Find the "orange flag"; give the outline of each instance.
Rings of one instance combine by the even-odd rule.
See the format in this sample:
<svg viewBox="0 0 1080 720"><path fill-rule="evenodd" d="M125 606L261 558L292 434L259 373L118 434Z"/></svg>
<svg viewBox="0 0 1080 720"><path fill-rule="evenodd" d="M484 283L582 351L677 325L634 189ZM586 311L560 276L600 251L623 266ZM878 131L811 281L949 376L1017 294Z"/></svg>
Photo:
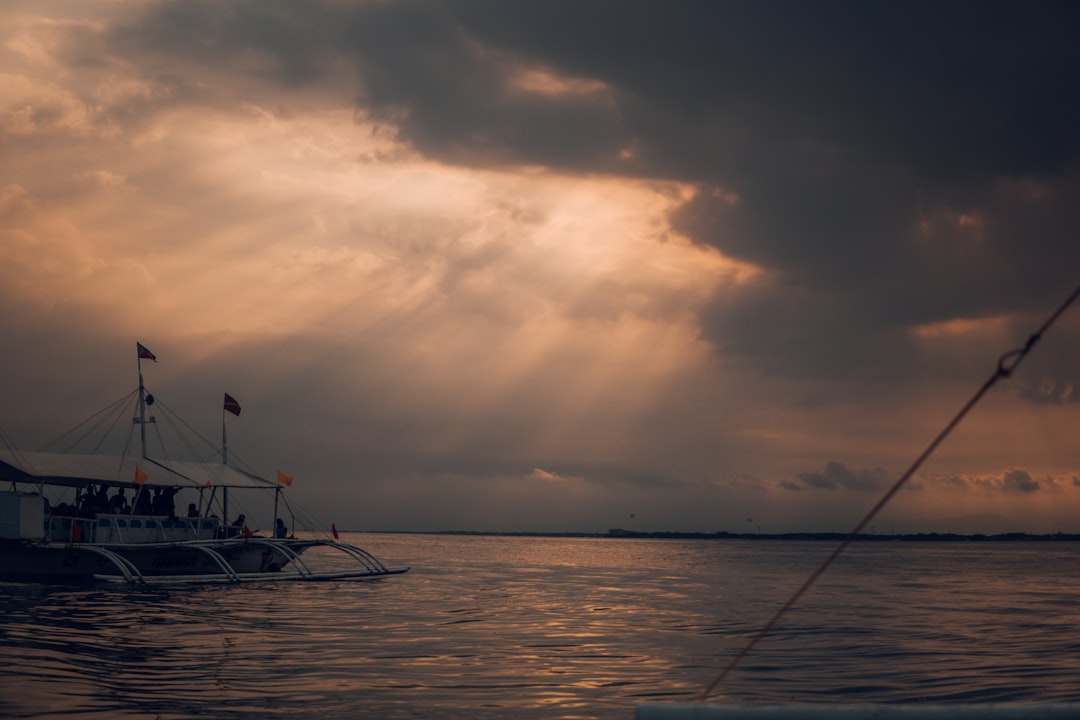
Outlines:
<svg viewBox="0 0 1080 720"><path fill-rule="evenodd" d="M277 478L279 483L287 486L291 486L294 477L285 473L279 469L277 472Z"/></svg>
<svg viewBox="0 0 1080 720"><path fill-rule="evenodd" d="M135 470L135 474L134 483L139 486L142 486L148 479L148 475L136 464Z"/></svg>
<svg viewBox="0 0 1080 720"><path fill-rule="evenodd" d="M202 485L202 488L210 488L211 486L211 482L212 481L208 480Z"/></svg>

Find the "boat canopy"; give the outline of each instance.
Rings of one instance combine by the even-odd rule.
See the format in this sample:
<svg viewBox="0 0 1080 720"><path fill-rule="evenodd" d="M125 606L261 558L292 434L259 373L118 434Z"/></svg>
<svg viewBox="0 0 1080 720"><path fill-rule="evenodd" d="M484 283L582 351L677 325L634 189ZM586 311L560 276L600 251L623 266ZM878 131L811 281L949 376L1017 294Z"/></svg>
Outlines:
<svg viewBox="0 0 1080 720"><path fill-rule="evenodd" d="M34 483L58 486L79 487L92 483L115 487L134 487L138 467L140 477L146 476L142 486L151 488L166 487L196 488L221 487L260 489L278 489L278 483L227 464L97 455L12 451L0 448L0 482Z"/></svg>

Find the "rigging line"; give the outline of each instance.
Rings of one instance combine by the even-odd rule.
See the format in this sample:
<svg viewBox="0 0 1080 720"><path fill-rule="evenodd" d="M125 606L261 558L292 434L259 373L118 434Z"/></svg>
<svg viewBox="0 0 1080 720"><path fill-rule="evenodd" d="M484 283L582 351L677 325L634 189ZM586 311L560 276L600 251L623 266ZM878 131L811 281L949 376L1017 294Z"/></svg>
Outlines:
<svg viewBox="0 0 1080 720"><path fill-rule="evenodd" d="M125 457L127 459L134 435L134 425L133 423L126 437L124 445L121 453L118 459L118 463L115 477L118 483L120 480L120 474L123 468ZM137 498L139 491L136 491L135 498ZM134 502L131 507L134 508Z"/></svg>
<svg viewBox="0 0 1080 720"><path fill-rule="evenodd" d="M169 450L166 446L164 437L162 434L160 425L155 421L153 431L159 446L162 459L167 460L171 459Z"/></svg>
<svg viewBox="0 0 1080 720"><path fill-rule="evenodd" d="M124 408L118 404L117 410L111 423L105 430L95 446L91 449L90 454L96 454L112 433L124 415ZM68 452L75 447L75 442L68 448ZM130 438L131 431L128 433ZM134 424L130 427L134 428Z"/></svg>
<svg viewBox="0 0 1080 720"><path fill-rule="evenodd" d="M36 483L39 495L44 496L45 477L33 470L33 465L27 461L21 452L13 444L1 427L0 430L0 442L11 454L14 459L33 474L41 475ZM17 486L17 480L13 478L11 481L11 490L16 492Z"/></svg>
<svg viewBox="0 0 1080 720"><path fill-rule="evenodd" d="M865 528L878 513L895 495L981 399L1000 379L1009 377L1050 327L1080 296L1079 286L1071 294L1028 339L1023 347L1009 351L1000 357L995 371L884 495L762 628L757 631L750 640L723 669L715 680L699 694L697 701L705 701L713 691L757 644L765 636L770 632L779 620L819 578L832 563Z"/></svg>
<svg viewBox="0 0 1080 720"><path fill-rule="evenodd" d="M220 457L221 449L200 434L188 423L174 411L159 400L158 402L164 419L174 431L189 454L199 462L206 466L207 475L213 480L221 480L221 475L211 472L211 467L219 466L220 462L211 462L211 458ZM228 465L258 479L263 479L261 474L233 453L231 453ZM204 444L210 451L202 455L193 441L180 428L181 424L192 435ZM163 442L159 436L159 442Z"/></svg>
<svg viewBox="0 0 1080 720"><path fill-rule="evenodd" d="M85 425L96 422L99 417L107 414L113 411L124 403L138 391L136 390L129 392L122 397L96 412L65 432L41 446L39 450L46 451L58 445L69 436L77 432ZM88 431L81 436L66 450L60 452L67 452L93 431L93 425Z"/></svg>
<svg viewBox="0 0 1080 720"><path fill-rule="evenodd" d="M157 404L172 423L181 425L190 433L199 440L211 451L216 451L221 452L219 448L201 434L178 414L159 399ZM184 444L195 457L201 457L200 454L193 444L185 441ZM179 432L177 434L182 436L183 434Z"/></svg>
<svg viewBox="0 0 1080 720"><path fill-rule="evenodd" d="M288 511L291 521L289 527L295 536L297 517L296 512L285 495L282 493L282 501L286 510Z"/></svg>
<svg viewBox="0 0 1080 720"><path fill-rule="evenodd" d="M318 539L329 539L330 535L322 529L323 526L316 517L305 509L296 504L290 502L286 495L282 494L282 499L293 518L295 531L295 524L298 519L302 525L301 530L312 532Z"/></svg>

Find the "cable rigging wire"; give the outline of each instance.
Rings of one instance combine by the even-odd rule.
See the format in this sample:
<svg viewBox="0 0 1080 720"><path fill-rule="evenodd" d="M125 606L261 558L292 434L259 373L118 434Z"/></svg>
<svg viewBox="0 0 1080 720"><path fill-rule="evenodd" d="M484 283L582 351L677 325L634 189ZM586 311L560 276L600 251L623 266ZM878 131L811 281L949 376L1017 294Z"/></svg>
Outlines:
<svg viewBox="0 0 1080 720"><path fill-rule="evenodd" d="M945 427L853 529L761 629L760 628L723 669L715 680L699 694L697 701L705 701L741 661L775 626L780 619L818 579L834 561L867 526L878 513L886 505L991 388L1000 380L1009 377L1047 331L1057 320L1080 296L1079 286L1069 296L1028 339L1022 347L1007 352L1000 357L995 371L983 384Z"/></svg>
<svg viewBox="0 0 1080 720"><path fill-rule="evenodd" d="M117 416L112 421L105 435L95 448L95 452L109 435L121 416L124 404L137 393L137 389L127 393L119 399L99 410L67 431L42 446L40 450L47 451L78 431L85 426L90 425L83 434L79 436L60 452L68 453L99 427L99 419L103 416L108 417L109 413L116 412Z"/></svg>

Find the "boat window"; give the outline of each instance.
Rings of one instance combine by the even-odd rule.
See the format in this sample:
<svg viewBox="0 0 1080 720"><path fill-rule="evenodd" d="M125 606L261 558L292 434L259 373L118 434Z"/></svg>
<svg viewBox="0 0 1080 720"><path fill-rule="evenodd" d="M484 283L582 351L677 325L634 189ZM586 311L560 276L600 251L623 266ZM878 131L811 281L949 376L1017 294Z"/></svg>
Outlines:
<svg viewBox="0 0 1080 720"><path fill-rule="evenodd" d="M156 521L151 519L147 519L145 525L146 528L155 528L158 526Z"/></svg>
<svg viewBox="0 0 1080 720"><path fill-rule="evenodd" d="M202 528L205 529L211 529L215 526L214 525L212 520L206 519L208 520L203 520L202 524Z"/></svg>
<svg viewBox="0 0 1080 720"><path fill-rule="evenodd" d="M111 527L112 523L111 518L99 518L98 523L98 527Z"/></svg>
<svg viewBox="0 0 1080 720"><path fill-rule="evenodd" d="M117 527L124 528L122 527L127 527L127 520L123 519L118 519L117 522Z"/></svg>
<svg viewBox="0 0 1080 720"><path fill-rule="evenodd" d="M141 528L142 526L142 521L137 519L133 519L130 524L132 528Z"/></svg>

